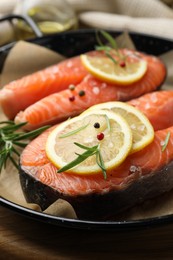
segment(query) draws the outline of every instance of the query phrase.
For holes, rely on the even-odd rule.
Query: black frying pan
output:
[[[27,16],[15,15],[9,15],[0,19],[0,23],[6,20],[11,23],[14,19],[24,20],[31,28],[35,34],[35,38],[27,40],[30,42],[43,46],[60,53],[68,57],[74,56],[93,49],[93,48],[97,43],[95,34],[96,30],[92,29],[84,29],[53,34],[46,36],[44,36],[33,20]],[[147,35],[136,33],[129,33],[134,43],[138,50],[144,52],[158,56],[165,52],[173,49],[173,41],[166,39]],[[14,43],[15,42],[0,47],[0,55],[2,55],[10,50]],[[123,32],[118,31],[114,31],[108,30],[115,37]],[[106,39],[102,39],[103,43]]]
[[[107,221],[103,222],[97,221],[86,221],[70,219],[63,218],[45,214],[32,210],[23,207],[14,203],[3,198],[0,198],[0,204],[8,208],[25,216],[29,217],[38,221],[43,221],[43,222],[66,227],[87,229],[108,230],[124,230],[138,228],[142,228],[148,226],[152,226],[164,224],[164,225],[173,222],[173,215],[152,218],[143,220],[129,221]],[[25,20],[33,29],[36,35],[36,37],[28,41],[48,48],[65,56],[69,57],[80,54],[93,49],[96,44],[96,30],[93,29],[72,31],[49,35],[47,36],[43,36],[33,21],[27,18],[29,17],[17,16],[8,16],[6,17],[0,20],[0,21],[4,21],[5,19],[11,21],[16,18]],[[173,49],[173,41],[167,39],[159,38],[141,34],[133,33],[129,33],[136,47],[140,51],[145,52],[149,54],[153,54],[157,56],[168,51]],[[2,68],[5,59],[8,53],[12,47],[15,43],[14,42],[1,47],[0,48],[0,67]],[[122,32],[108,31],[114,36],[117,36]]]

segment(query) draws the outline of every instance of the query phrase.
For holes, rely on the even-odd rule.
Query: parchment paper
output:
[[[1,87],[12,80],[17,79],[23,76],[61,61],[64,58],[60,55],[43,47],[38,46],[34,44],[23,42],[25,41],[19,41],[12,49],[9,54],[4,65],[1,76]],[[123,220],[143,219],[151,217],[173,214],[173,191],[153,200],[147,201],[141,205],[134,208],[118,217],[119,220]],[[40,207],[35,204],[28,204],[25,199],[20,185],[19,179],[19,175],[16,169],[9,162],[6,169],[1,172],[0,179],[0,196],[22,206],[36,210],[41,211]],[[74,210],[71,205],[67,202],[59,199],[48,208],[45,211],[46,214],[50,214],[63,217],[72,218],[77,218]],[[168,69],[167,78],[163,87],[163,89],[168,89],[172,86],[173,78],[173,51],[163,54],[161,57]],[[125,33],[116,39],[119,47],[124,47],[135,48],[134,44],[127,33]],[[2,111],[0,109],[0,121],[6,119]]]

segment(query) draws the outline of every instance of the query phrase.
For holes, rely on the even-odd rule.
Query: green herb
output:
[[[95,46],[95,49],[99,51],[108,51],[108,52],[112,50],[112,48],[108,46]]]
[[[118,63],[113,57],[110,53],[106,52],[105,51],[106,56],[111,60],[112,60],[112,62],[116,65]]]
[[[100,150],[100,148],[99,148],[97,153],[96,154],[96,161],[98,165],[102,170],[103,175],[104,179],[107,179],[107,175],[106,170],[102,156]]]
[[[106,114],[105,116],[107,125],[107,127],[110,133],[111,130],[111,127],[109,118]]]
[[[101,40],[99,36],[99,32],[97,30],[96,33],[96,39],[99,45],[99,47],[108,47],[104,45]]]
[[[165,150],[168,144],[170,137],[170,132],[168,132],[165,139],[163,144],[162,147],[162,152]]]
[[[93,155],[97,152],[98,144],[97,146],[89,147],[85,147],[77,143],[74,143],[78,146],[86,150],[85,152],[81,154],[77,154],[78,156],[78,157],[63,167],[58,170],[58,173],[69,170],[70,169],[74,167],[79,164],[85,160],[89,157]]]
[[[118,46],[115,40],[108,32],[101,30],[100,32],[103,37],[107,40],[110,46],[108,46],[102,43],[101,38],[100,40],[99,34],[100,33],[96,32],[96,39],[99,45],[94,47],[96,48],[95,49],[99,51],[104,51],[106,56],[115,64],[119,64],[120,61],[124,61],[126,60],[126,56],[120,53],[118,47]],[[113,52],[116,53],[117,58],[118,56],[118,61],[112,56]]]
[[[19,157],[20,155],[18,148],[23,148],[28,144],[29,140],[39,135],[40,134],[50,126],[45,126],[33,131],[31,131],[27,133],[23,132],[19,132],[19,131],[23,126],[27,124],[26,122],[24,123],[16,124],[12,121],[3,121],[1,122],[0,123],[1,127],[0,128],[0,171],[1,173],[3,166],[5,169],[8,160],[10,160],[17,169],[18,169],[18,164],[16,161],[16,156]]]
[[[103,159],[101,155],[100,149],[100,145],[98,145],[90,147],[85,146],[79,143],[77,143],[75,142],[74,144],[79,147],[87,151],[83,152],[85,153],[80,154],[76,153],[77,157],[77,158],[72,161],[64,166],[58,170],[58,173],[60,173],[68,170],[76,166],[91,156],[96,155],[96,161],[98,165],[101,169],[103,173],[104,179],[106,179],[107,178],[106,173],[106,169],[104,165]]]
[[[114,38],[107,32],[103,30],[100,31],[100,32],[108,42],[109,42],[113,49],[119,50],[118,49],[118,47],[116,42]]]
[[[60,135],[59,138],[65,138],[75,134],[86,128],[88,125],[89,124],[82,126],[74,130],[64,134]]]

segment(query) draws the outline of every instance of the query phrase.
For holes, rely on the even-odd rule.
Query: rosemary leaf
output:
[[[9,158],[13,164],[16,168],[18,171],[18,165],[12,156],[9,156]]]
[[[96,32],[96,39],[99,45],[100,46],[96,46],[95,49],[99,51],[105,51],[105,55],[109,58],[115,63],[113,64],[118,64],[118,62],[113,56],[111,52],[114,51],[114,54],[115,52],[117,56],[120,60],[124,60],[124,56],[122,56],[119,52],[119,50],[117,44],[115,40],[108,32],[101,30],[100,32],[102,35],[108,42],[110,46],[108,46],[102,43],[102,42],[99,36],[98,32]]]
[[[3,166],[5,169],[6,165],[6,162],[7,158],[6,154],[2,154],[0,158],[0,171],[1,173]]]
[[[100,38],[99,35],[98,30],[96,33],[96,39],[99,45],[100,46],[104,46],[102,47],[106,46],[102,43]]]
[[[0,128],[1,130],[2,128],[3,132],[8,132],[15,131],[19,129],[23,126],[26,125],[26,122],[18,124],[12,123],[14,124],[10,123],[8,126],[8,122],[6,126]],[[4,123],[6,122],[5,120]]]
[[[85,160],[89,157],[93,155],[96,155],[96,161],[97,165],[101,168],[104,178],[105,179],[107,179],[106,169],[104,163],[100,150],[100,146],[98,145],[92,147],[88,147],[78,143],[73,143],[76,145],[81,148],[86,150],[85,152],[81,154],[75,153],[78,157],[58,170],[57,172],[60,173],[68,170],[76,166]]]
[[[114,50],[115,49],[118,50],[118,47],[115,40],[110,34],[103,30],[100,31],[102,35],[103,35],[105,39],[107,39],[110,44]]]
[[[118,63],[112,56],[109,52],[107,52],[105,53],[107,57],[111,59],[114,64],[117,64]]]
[[[3,124],[10,125],[14,125],[14,121],[10,120],[6,120],[8,121],[2,121],[1,120],[0,125]]]
[[[60,173],[64,171],[66,171],[76,166],[85,160],[89,157],[93,155],[97,152],[97,149],[98,145],[96,148],[92,150],[88,150],[83,153],[84,154],[79,154],[77,158],[72,161],[64,166],[58,170],[58,173]]]
[[[22,143],[17,141],[13,141],[13,145],[14,143],[17,147],[18,146],[22,148],[27,147],[25,146],[29,143]]]
[[[60,135],[59,138],[65,138],[75,134],[86,128],[88,125],[89,124],[85,125],[74,130],[64,134]]]
[[[103,174],[104,179],[107,179],[107,175],[106,170],[103,159],[99,148],[96,155],[96,161],[98,165],[101,169]]]
[[[170,132],[168,132],[164,141],[164,145],[163,143],[162,147],[161,151],[162,149],[162,153],[166,148],[168,144],[170,137]]]
[[[48,128],[50,126],[45,126],[33,131],[27,133],[23,132],[19,132],[19,129],[26,124],[26,122],[18,124],[16,124],[12,121],[3,121],[1,122],[0,123],[0,171],[1,173],[3,166],[5,169],[8,160],[9,160],[13,163],[16,168],[18,168],[18,163],[16,162],[16,158],[20,157],[20,153],[17,148],[20,147],[24,147],[28,144],[29,138],[34,138]],[[25,140],[28,142],[20,142],[20,140]]]
[[[29,132],[27,133],[23,133],[20,135],[14,138],[14,141],[25,140],[23,139],[33,138],[37,136],[42,133],[42,132],[50,127],[51,126],[44,126],[40,128]]]
[[[88,150],[94,150],[99,146],[97,145],[92,147],[88,147],[76,142],[74,142],[74,144],[83,149]]]
[[[14,147],[14,145],[11,150],[13,152],[18,156],[20,156],[20,154]]]
[[[111,51],[112,49],[108,46],[95,46],[95,49],[99,51]]]

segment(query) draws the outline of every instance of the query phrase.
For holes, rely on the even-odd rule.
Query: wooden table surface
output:
[[[129,259],[173,259],[173,223],[160,226],[140,228],[141,229],[130,231],[94,231],[65,228],[36,221],[20,215],[4,207],[0,206],[0,259],[51,259],[75,260],[80,259]]]

